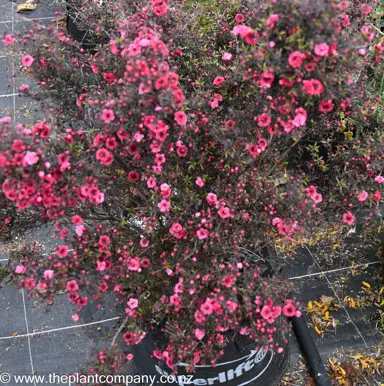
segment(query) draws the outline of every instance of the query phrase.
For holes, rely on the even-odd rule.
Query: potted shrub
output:
[[[49,301],[58,293],[66,293],[75,310],[72,320],[79,321],[82,307],[91,302],[98,302],[112,291],[125,316],[110,349],[97,354],[96,365],[106,372],[117,373],[125,361],[136,357],[141,374],[180,375],[171,383],[188,384],[182,376],[192,375],[192,384],[273,385],[279,382],[287,362],[288,324],[286,318],[301,315],[296,301],[287,297],[290,287],[289,281],[275,274],[275,261],[265,251],[268,246],[292,248],[305,242],[314,232],[335,226],[340,238],[355,224],[354,210],[368,203],[374,213],[383,197],[383,132],[376,124],[374,107],[382,104],[364,71],[378,68],[384,48],[368,18],[373,8],[366,2],[288,0],[284,1],[249,1],[228,5],[215,0],[200,4],[152,0],[127,13],[130,3],[108,2],[108,7],[117,11],[116,19],[92,18],[95,11],[91,6],[82,8],[83,18],[89,16],[91,30],[108,37],[108,43],[97,47],[98,54],[90,55],[60,29],[39,27],[15,38],[8,34],[4,39],[17,55],[22,71],[37,80],[48,118],[31,126],[17,125],[10,131],[10,117],[2,118],[0,166],[4,171],[2,187],[4,196],[21,211],[40,211],[43,221],[54,222],[56,236],[64,242],[50,256],[43,256],[37,244],[20,251],[14,269],[17,283],[34,297]],[[315,141],[321,143],[328,158],[322,159]],[[308,150],[307,161],[300,155]]]

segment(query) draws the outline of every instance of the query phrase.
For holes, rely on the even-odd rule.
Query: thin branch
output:
[[[372,23],[370,23],[371,26],[382,35],[384,35],[384,33]]]
[[[282,155],[282,159],[284,159],[287,154],[296,146],[301,142],[304,137],[305,137],[309,130],[308,130],[300,137],[290,146],[288,148]],[[280,166],[281,162],[279,163],[275,163],[275,164],[269,172],[270,176],[272,173],[276,168],[276,167]]]
[[[128,323],[129,317],[130,316],[126,316],[126,317],[113,338],[111,345],[111,348],[115,346],[116,342],[117,339],[120,334],[124,328],[127,323]]]

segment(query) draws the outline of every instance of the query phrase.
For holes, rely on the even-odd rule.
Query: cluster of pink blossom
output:
[[[26,246],[15,269],[20,285],[34,296],[49,299],[64,290],[76,309],[72,319],[77,322],[82,308],[90,301],[98,302],[111,291],[131,322],[122,335],[128,345],[138,344],[158,321],[165,321],[166,342],[161,342],[152,355],[173,367],[181,360],[190,364],[217,362],[229,337],[239,334],[260,345],[266,345],[280,353],[287,341],[287,317],[300,316],[299,305],[287,296],[291,284],[278,278],[262,278],[263,262],[251,262],[244,255],[244,249],[261,250],[267,243],[300,241],[314,229],[328,229],[331,223],[345,232],[356,222],[356,210],[367,204],[375,211],[382,200],[384,147],[376,133],[373,113],[380,96],[367,94],[356,80],[366,65],[380,65],[384,45],[366,19],[373,9],[365,3],[355,7],[345,1],[325,0],[321,10],[299,0],[263,2],[258,9],[243,7],[234,14],[220,2],[214,2],[224,15],[213,19],[209,31],[191,28],[198,18],[177,2],[170,7],[166,0],[151,0],[135,12],[125,12],[125,2],[112,2],[121,16],[108,20],[114,27],[104,25],[106,18],[96,18],[91,28],[96,37],[108,29],[106,44],[99,43],[97,53],[92,55],[79,48],[58,26],[18,36],[6,35],[3,40],[8,49],[18,43],[22,51],[20,68],[34,77],[39,86],[57,104],[49,108],[50,119],[30,126],[14,125],[8,116],[0,120],[1,133],[0,168],[5,170],[1,182],[9,210],[16,203],[17,210],[38,209],[45,220],[55,220],[55,234],[63,242],[52,255],[42,256],[37,246]],[[99,13],[84,2],[86,15],[92,18]],[[318,155],[318,143],[324,144],[326,155]],[[103,363],[110,357],[102,351],[97,359]],[[8,212],[1,226],[8,226],[12,217]],[[58,97],[53,91],[67,86],[66,92]],[[310,161],[299,158],[304,152],[311,153]]]

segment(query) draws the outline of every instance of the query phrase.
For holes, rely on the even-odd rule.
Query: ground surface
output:
[[[81,322],[75,323],[71,320],[72,310],[65,298],[58,298],[47,310],[35,304],[27,297],[25,292],[8,285],[0,289],[0,373],[6,372],[12,375],[33,374],[59,374],[72,373],[78,365],[85,363],[92,349],[104,344],[109,345],[113,331],[119,321],[117,311],[107,305],[95,312],[90,306],[83,314]],[[366,294],[363,282],[374,285],[379,266],[375,251],[364,248],[360,251],[352,251],[350,255],[344,253],[342,258],[338,260],[326,258],[303,248],[292,260],[282,259],[283,273],[294,282],[294,290],[299,300],[305,304],[321,299],[328,301],[332,298],[332,304],[337,306],[334,311],[330,305],[329,317],[330,325],[323,327],[324,333],[318,334],[311,325],[312,334],[323,358],[327,363],[329,359],[342,363],[349,360],[351,355],[361,354],[375,356],[383,340],[383,336],[370,319],[372,309],[359,307],[351,308],[346,305],[344,300],[346,296],[357,298]],[[21,81],[12,78],[13,69],[10,61],[4,56],[2,43],[0,41],[0,117],[10,115],[17,122],[27,122],[36,116],[35,106],[31,100],[18,96],[17,91]],[[5,30],[14,33],[28,27],[31,19],[37,19],[44,23],[49,23],[56,17],[54,12],[63,8],[62,4],[40,3],[37,9],[32,13],[20,15],[15,12],[16,4],[6,0],[0,0],[0,36]],[[313,384],[308,376],[296,342],[292,337],[291,368],[282,385],[309,385]],[[48,240],[48,230],[42,230],[29,236],[30,240]],[[379,376],[375,380],[362,377],[360,385],[380,385]],[[0,249],[0,264],[5,264],[7,260],[7,246],[3,245]],[[367,265],[354,266],[354,261],[357,257]],[[12,379],[8,384],[12,386],[16,384]],[[33,386],[42,386],[35,382]],[[310,321],[314,318],[309,313]]]

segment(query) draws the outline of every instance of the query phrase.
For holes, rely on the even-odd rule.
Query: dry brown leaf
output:
[[[316,386],[316,383],[312,377],[311,377],[307,380],[306,381],[305,386]]]
[[[280,185],[286,184],[288,182],[288,178],[282,177],[280,178],[278,178],[274,180],[273,181],[274,186],[276,187]]]
[[[34,11],[37,7],[37,5],[30,2],[24,2],[26,3],[19,4],[17,5],[16,10],[17,12],[21,12]]]
[[[334,300],[334,298],[330,296],[322,295],[320,298],[321,302],[329,307],[332,303]]]
[[[310,318],[313,324],[315,325],[320,324],[322,323],[322,319],[319,317],[314,313],[310,315]]]
[[[347,375],[352,375],[356,373],[357,369],[353,366],[349,364],[345,363],[341,363],[340,366],[341,367],[343,368]]]

